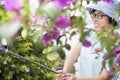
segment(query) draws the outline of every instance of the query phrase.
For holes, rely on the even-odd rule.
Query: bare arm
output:
[[[71,71],[74,64],[76,60],[77,62],[77,60],[80,55],[81,47],[80,43],[76,43],[78,44],[72,49],[71,53],[67,56],[64,64],[63,71],[68,72],[70,72],[70,69]]]

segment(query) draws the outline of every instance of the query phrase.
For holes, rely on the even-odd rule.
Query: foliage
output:
[[[64,59],[65,57],[65,53],[63,49],[64,48],[70,50],[71,46],[66,42],[76,33],[71,29],[75,27],[67,27],[71,25],[69,19],[70,21],[70,15],[66,10],[68,9],[63,9],[60,13],[55,6],[49,7],[49,3],[51,6],[51,2],[43,3],[40,6],[40,8],[38,8],[36,14],[34,15],[31,14],[29,4],[27,4],[28,2],[28,0],[24,0],[25,4],[22,5],[22,10],[21,8],[21,4],[19,7],[19,3],[16,4],[18,4],[17,8],[13,8],[17,6],[15,6],[13,5],[8,7],[1,5],[0,6],[3,8],[1,9],[2,13],[6,13],[0,15],[0,16],[4,18],[1,18],[1,24],[0,22],[1,27],[5,27],[3,25],[7,23],[10,24],[15,21],[18,20],[20,21],[20,27],[18,31],[13,36],[9,37],[1,36],[1,41],[3,38],[7,39],[8,43],[8,48],[9,50],[14,52],[36,62],[40,63],[46,66],[56,70],[56,69],[59,64],[59,59]],[[45,69],[43,69],[38,66],[20,58],[16,56],[4,52],[0,52],[0,76],[1,76],[0,79],[3,80],[55,80],[55,74]],[[59,21],[65,22],[64,23],[64,25],[59,26],[59,23],[60,25]],[[52,13],[48,12],[48,8],[52,11],[50,12]],[[64,37],[65,38],[64,42],[62,39],[60,39]],[[50,33],[54,33],[53,34],[53,35],[50,35]],[[8,4],[6,5],[12,5],[10,4],[12,3]],[[58,29],[57,26],[58,26],[60,27]],[[54,35],[55,34],[57,34],[58,32],[58,35]],[[67,35],[70,35],[68,38]],[[6,18],[3,17],[4,15]],[[12,1],[14,2],[16,0]],[[57,21],[58,19],[58,22],[55,22]],[[66,27],[67,29],[67,30],[65,29]],[[8,17],[7,15],[8,13]],[[43,22],[42,20],[43,18]]]
[[[90,31],[86,27],[86,20],[88,17],[83,3],[87,4],[91,1],[89,0],[39,0],[38,3],[38,7],[34,10],[36,11],[31,11],[31,8],[35,6],[30,6],[29,3],[30,0],[3,0],[3,4],[0,5],[0,28],[4,27],[3,24],[7,24],[8,28],[11,23],[12,22],[16,23],[17,20],[21,23],[17,25],[21,26],[20,27],[18,31],[14,30],[15,34],[9,37],[1,36],[0,34],[0,38],[6,38],[8,42],[8,49],[12,51],[29,59],[45,65],[53,69],[59,66],[59,60],[61,59],[65,59],[65,53],[64,48],[68,50],[72,49],[71,48],[70,43],[69,45],[68,40],[72,40],[71,39],[77,32],[81,36],[79,40],[84,43],[88,32]],[[38,66],[28,62],[13,55],[10,55],[4,52],[0,52],[0,79],[3,80],[55,80],[55,78],[54,73],[48,71],[39,67]],[[115,37],[111,37],[110,33],[104,33],[104,30],[97,34],[102,45],[102,49],[104,50],[104,47],[107,51],[107,54],[105,56],[103,63],[104,66],[108,60],[109,65],[111,68],[111,70],[115,68],[117,69],[114,69],[118,72],[119,71],[119,67],[116,68],[116,64],[115,59],[116,61],[116,56],[111,58],[111,54],[115,54],[114,49],[119,46],[119,43],[115,42],[117,41],[117,37],[113,35]],[[111,32],[115,29],[111,29],[110,32]],[[120,13],[116,13],[117,16]],[[91,0],[94,1],[99,1],[97,0]],[[88,41],[89,45],[91,44]],[[108,0],[103,0],[106,1]],[[12,1],[13,3],[10,2]],[[76,29],[78,30],[73,30]]]
[[[10,20],[9,19],[8,17],[9,17],[5,10],[4,11],[4,6],[0,6],[0,24],[4,23]]]
[[[37,80],[41,80],[39,79],[46,80],[53,80],[55,79],[54,75],[55,74],[49,71],[29,62],[18,57],[13,55],[11,55],[8,53],[0,52],[1,56],[0,54],[0,65],[1,63],[0,70],[0,77],[1,75],[0,79],[3,80],[34,80],[32,79]],[[55,68],[58,64],[58,62],[56,61],[50,60],[46,58],[48,57],[46,57],[48,53],[44,54],[42,52],[44,48],[44,47],[41,42],[34,42],[33,37],[33,35],[28,35],[28,36],[25,37],[27,38],[24,38],[20,36],[17,37],[16,41],[11,44],[13,45],[9,45],[8,48],[9,49],[17,54],[21,55],[29,59],[44,65],[49,67],[51,68]],[[31,32],[29,33],[31,34]],[[54,64],[55,63],[57,64]]]

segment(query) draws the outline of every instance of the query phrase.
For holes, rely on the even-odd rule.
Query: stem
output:
[[[46,66],[39,63],[33,61],[22,56],[13,52],[8,50],[7,52],[13,55],[25,60],[32,63],[37,65],[41,67],[41,68],[48,69],[46,70],[50,71],[54,73],[58,73],[57,72],[51,69]]]

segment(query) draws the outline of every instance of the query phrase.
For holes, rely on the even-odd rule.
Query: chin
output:
[[[95,31],[100,31],[100,28],[99,27],[95,27]]]

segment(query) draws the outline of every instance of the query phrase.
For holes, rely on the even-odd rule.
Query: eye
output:
[[[103,16],[102,14],[98,14],[97,16],[100,20]]]
[[[91,17],[94,18],[96,17],[96,14],[91,14]]]
[[[104,18],[102,17],[107,15],[102,14],[91,14],[91,18],[101,19]]]

